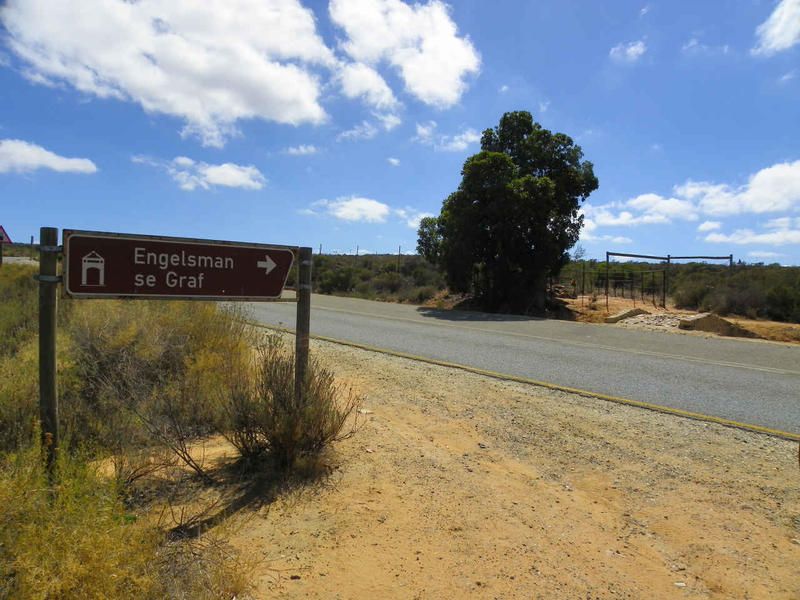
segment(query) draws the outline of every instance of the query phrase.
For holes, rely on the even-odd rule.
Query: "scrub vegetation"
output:
[[[370,255],[357,257],[352,255],[323,255],[314,257],[314,265],[312,274],[314,291],[318,293],[349,296],[367,299],[418,304],[425,303],[446,287],[444,278],[437,268],[420,256],[412,255]]]
[[[734,315],[755,319],[759,318],[800,324],[800,267],[786,267],[775,264],[736,264],[732,266],[703,263],[671,264],[668,290],[668,294],[677,308],[711,312],[724,316]],[[584,270],[586,274],[586,289],[590,290],[593,281],[601,293],[604,286],[605,262],[588,260],[570,262],[561,272],[559,279],[562,283],[579,282]],[[639,276],[644,271],[662,270],[666,267],[662,264],[630,262],[626,263],[612,263],[610,280],[640,282]],[[655,279],[660,286],[660,276]],[[644,281],[649,281],[649,274]],[[635,289],[640,289],[637,282]]]
[[[38,350],[36,334],[37,294],[31,265],[3,265],[0,274],[0,598],[246,598],[248,584],[240,558],[204,528],[191,528],[195,518],[172,510],[175,489],[218,491],[232,482],[230,474],[219,476],[220,464],[211,464],[198,449],[209,436],[224,436],[234,441],[252,433],[255,451],[243,444],[234,484],[239,485],[255,477],[283,481],[323,457],[330,443],[353,432],[349,424],[360,399],[337,386],[331,374],[312,359],[300,402],[294,394],[294,360],[281,338],[249,327],[242,311],[208,303],[99,301],[59,302],[58,358],[61,446],[53,483],[45,473],[38,438]]]

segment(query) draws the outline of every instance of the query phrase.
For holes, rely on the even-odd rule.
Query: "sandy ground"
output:
[[[337,445],[328,482],[286,495],[238,519],[230,542],[255,562],[256,598],[578,598],[582,599],[643,598],[800,598],[800,475],[797,443],[520,384],[504,382],[455,370],[316,341],[313,351],[365,397],[363,423],[356,436]]]
[[[678,309],[668,304],[667,309],[655,306],[649,300],[645,302],[628,298],[610,297],[607,311],[605,297],[599,297],[592,307],[591,298],[587,297],[569,298],[563,299],[578,321],[602,323],[606,316],[615,314],[634,307],[645,309],[652,314],[630,319],[626,319],[612,326],[635,328],[673,333],[711,336],[716,335],[706,332],[690,332],[678,329],[679,319],[698,314],[697,312]],[[779,342],[800,343],[800,324],[751,319],[740,317],[725,317],[726,319],[751,332],[755,337],[766,340]]]

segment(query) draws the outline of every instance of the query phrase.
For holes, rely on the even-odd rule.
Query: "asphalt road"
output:
[[[800,347],[784,344],[633,330],[609,326],[467,312],[445,311],[355,299],[313,295],[311,329],[314,334],[586,390],[686,410],[800,434]],[[254,303],[249,305],[257,322],[294,329],[295,304],[284,303]]]

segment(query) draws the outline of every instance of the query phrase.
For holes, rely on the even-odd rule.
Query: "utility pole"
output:
[[[397,268],[397,272],[399,275],[400,270],[401,250],[401,246],[398,246]]]

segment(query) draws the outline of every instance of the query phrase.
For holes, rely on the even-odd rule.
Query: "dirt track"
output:
[[[475,598],[800,598],[800,476],[795,443],[613,404],[316,341],[316,354],[366,396],[365,408],[371,411],[357,436],[337,446],[334,473],[325,487],[284,497],[243,522],[231,542],[256,561],[257,597],[316,598],[438,598],[456,596]]]

